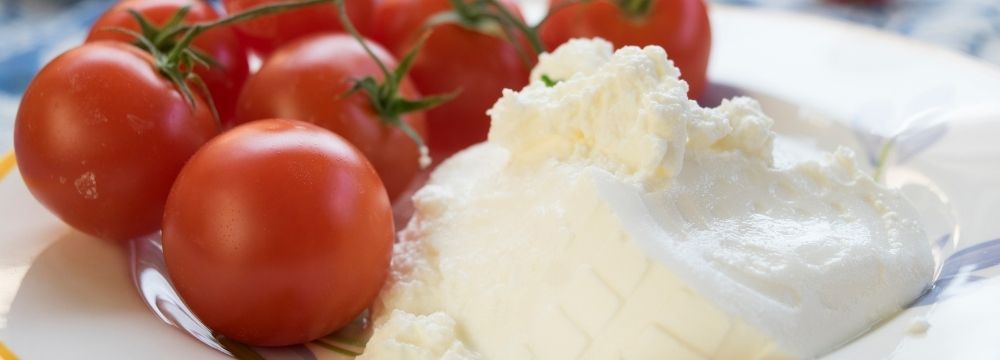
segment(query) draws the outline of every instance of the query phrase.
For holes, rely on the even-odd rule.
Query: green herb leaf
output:
[[[562,80],[554,80],[546,74],[542,74],[540,78],[540,79],[546,86],[547,87],[553,87]]]

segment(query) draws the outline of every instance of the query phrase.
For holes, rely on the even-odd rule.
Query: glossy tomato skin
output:
[[[456,99],[427,111],[427,117],[431,151],[437,154],[449,154],[473,144],[486,140],[490,122],[486,112],[498,100],[504,88],[519,89],[528,83],[529,67],[519,56],[515,47],[506,40],[479,32],[454,24],[441,24],[433,27],[410,72],[410,76],[420,91],[425,94],[439,94],[462,90]],[[448,0],[382,0],[376,7],[376,26],[373,30],[373,38],[397,56],[402,56],[414,46],[427,19],[440,12],[450,10],[451,6]],[[511,10],[518,14],[516,6],[509,4]]]
[[[194,155],[178,177],[168,201],[163,226],[164,255],[170,276],[181,297],[208,327],[238,341],[261,346],[279,346],[306,342],[321,337],[347,324],[371,304],[387,276],[393,240],[393,225],[390,204],[376,172],[356,149],[339,136],[311,124],[292,120],[268,119],[239,126],[215,138]]]
[[[153,232],[160,227],[165,200],[176,175],[189,157],[204,143],[217,134],[218,129],[206,103],[198,95],[193,109],[173,84],[161,76],[148,55],[133,46],[115,42],[94,42],[72,49],[52,61],[39,72],[27,88],[18,111],[14,132],[15,151],[21,175],[32,194],[45,206],[66,223],[83,232],[108,240],[123,240]]]
[[[234,30],[227,27],[219,27],[207,31],[199,35],[193,42],[193,47],[214,59],[220,66],[209,68],[199,66],[194,70],[205,82],[224,125],[230,125],[233,121],[236,100],[240,90],[249,73],[247,49],[242,44]],[[138,31],[139,25],[127,10],[132,9],[138,12],[157,25],[162,25],[184,6],[190,7],[185,19],[186,24],[218,19],[220,15],[207,3],[200,0],[127,0],[117,3],[98,18],[87,37],[87,42],[108,40],[133,43],[134,39],[129,35],[107,30],[113,28],[122,28]]]
[[[238,31],[252,48],[266,57],[279,47],[287,43],[306,36],[324,32],[340,32],[345,30],[340,23],[337,10],[333,5],[313,5],[303,8],[266,16],[246,22],[240,23],[235,26]],[[367,34],[372,18],[373,0],[345,0],[345,7],[353,25],[363,34]],[[285,2],[290,0],[222,0],[223,5],[228,13],[234,13],[250,9],[257,6]]]
[[[589,2],[575,3],[555,12],[541,28],[540,33],[543,41],[551,51],[571,38],[584,38],[601,37],[613,43],[615,47],[630,45],[642,46],[655,45],[663,47],[670,58],[681,71],[681,76],[689,85],[689,96],[694,98],[701,94],[706,85],[706,73],[711,45],[711,34],[709,20],[703,0],[652,0],[650,12],[640,19],[632,19],[622,13],[614,2],[607,0],[596,0]],[[564,2],[561,0],[550,0],[550,6]]]
[[[381,176],[389,195],[393,199],[409,185],[419,170],[419,148],[404,132],[393,126],[385,125],[373,108],[367,96],[362,91],[345,97],[356,79],[372,75],[380,81],[383,77],[377,65],[354,38],[343,34],[321,34],[301,39],[281,48],[263,64],[260,70],[249,79],[238,101],[237,121],[241,123],[268,118],[283,118],[307,121],[332,131],[345,138],[365,155]],[[423,112],[405,114],[402,119],[426,139],[427,133]],[[390,70],[396,66],[395,60],[377,44],[368,44]],[[400,95],[405,98],[415,99],[420,96],[408,79],[401,83]]]

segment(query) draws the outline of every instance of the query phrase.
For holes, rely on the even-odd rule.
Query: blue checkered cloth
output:
[[[777,8],[808,13],[851,21],[897,33],[909,37],[966,53],[1000,66],[1000,0],[898,0],[866,1],[877,5],[849,5],[853,3],[864,3],[864,1],[774,0],[712,0],[717,3],[746,6]]]

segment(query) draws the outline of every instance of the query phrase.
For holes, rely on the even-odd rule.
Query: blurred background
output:
[[[1000,66],[1000,0],[709,0],[714,4],[769,8],[839,19],[878,28],[968,54]],[[3,39],[0,43],[0,154],[11,148],[11,131],[20,94],[38,68],[50,59],[66,49],[82,42],[90,23],[115,0],[0,0],[0,33]]]

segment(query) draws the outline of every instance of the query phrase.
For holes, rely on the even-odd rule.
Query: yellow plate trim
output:
[[[16,164],[16,159],[13,151],[12,150],[0,157],[0,180],[3,180],[5,176],[9,174]],[[2,345],[0,343],[0,355],[4,355]]]
[[[0,344],[0,360],[18,360],[18,359],[1,341]]]

